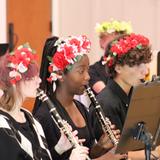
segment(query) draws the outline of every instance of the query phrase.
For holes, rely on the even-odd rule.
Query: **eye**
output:
[[[79,69],[78,72],[79,74],[83,74],[84,73],[84,69]]]

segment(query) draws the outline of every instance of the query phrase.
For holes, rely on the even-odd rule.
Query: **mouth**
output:
[[[40,84],[39,86],[38,84],[36,89],[40,88]]]

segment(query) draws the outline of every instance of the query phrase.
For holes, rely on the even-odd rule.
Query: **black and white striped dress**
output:
[[[0,160],[51,160],[50,152],[49,151],[46,142],[42,127],[41,126],[38,121],[36,121],[33,117],[31,113],[23,109],[22,110],[24,113],[26,118],[26,122],[24,123],[20,123],[16,121],[6,112],[2,112],[4,111],[0,110]]]

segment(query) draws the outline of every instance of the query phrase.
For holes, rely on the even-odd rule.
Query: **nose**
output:
[[[85,81],[89,82],[88,81],[90,80],[90,76],[88,71],[86,71],[85,76]]]
[[[42,81],[40,77],[38,75],[37,77],[37,82],[39,85]]]
[[[141,67],[141,73],[144,75],[148,75],[150,70],[149,68],[149,64],[143,64]]]

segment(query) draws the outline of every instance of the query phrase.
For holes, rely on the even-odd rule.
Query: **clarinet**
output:
[[[70,129],[69,128],[69,124],[64,120],[62,118],[58,112],[55,106],[50,99],[44,92],[44,91],[39,88],[37,90],[37,96],[42,102],[46,102],[48,105],[50,111],[49,111],[53,120],[59,129],[59,130],[63,132],[71,144],[72,144],[73,148],[76,148],[80,146],[80,145],[75,137],[72,133]],[[86,160],[91,160],[87,155]]]
[[[88,95],[90,99],[92,104],[93,104],[94,109],[96,113],[96,115],[103,131],[105,134],[106,132],[112,142],[115,146],[118,144],[118,141],[115,136],[110,126],[111,124],[110,120],[107,118],[106,118],[103,110],[96,98],[93,92],[89,86],[90,85],[86,85],[85,88],[86,88],[86,92]]]

